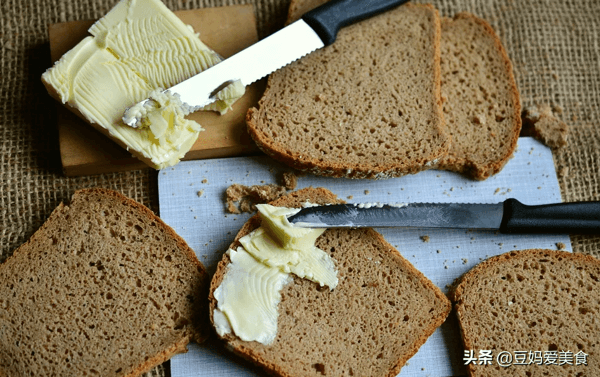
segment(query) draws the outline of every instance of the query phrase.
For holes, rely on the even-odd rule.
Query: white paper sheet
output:
[[[500,173],[484,181],[474,181],[450,172],[432,170],[399,178],[375,181],[339,179],[310,176],[299,177],[298,187],[325,187],[348,202],[450,202],[495,203],[513,197],[527,204],[539,204],[562,202],[551,152],[548,148],[531,138],[520,138],[516,153]],[[231,215],[225,210],[225,189],[235,183],[247,185],[280,183],[281,174],[289,169],[264,156],[184,162],[159,172],[159,201],[161,218],[185,239],[211,274],[243,223],[249,218],[250,214]],[[378,229],[380,233],[435,284],[445,292],[450,283],[487,257],[518,249],[539,248],[556,249],[559,242],[565,244],[567,250],[571,250],[569,235],[506,235],[491,231],[400,229]],[[462,361],[463,351],[456,320],[451,316],[427,341],[402,369],[400,376],[457,376],[465,374]],[[191,344],[189,353],[175,356],[171,361],[171,377],[225,376],[255,376],[260,375],[221,348],[215,341],[202,345]]]

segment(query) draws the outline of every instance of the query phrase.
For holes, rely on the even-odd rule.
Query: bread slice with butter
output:
[[[373,229],[328,229],[316,239],[316,247],[327,253],[334,262],[339,281],[333,290],[312,281],[295,276],[283,287],[278,307],[277,332],[273,341],[267,345],[254,341],[244,341],[230,331],[221,337],[232,351],[261,366],[270,373],[280,376],[319,376],[324,375],[395,376],[406,362],[444,321],[450,310],[450,302],[438,288],[404,258]],[[298,208],[306,203],[323,204],[343,202],[332,193],[322,188],[306,188],[289,194],[271,203],[275,206]],[[230,270],[231,262],[229,254],[225,253],[211,282],[209,301],[211,321],[215,324],[215,309],[219,306],[214,294]],[[240,245],[240,239],[261,226],[261,219],[257,214],[244,225],[229,248],[235,251]]]
[[[203,342],[210,330],[207,313],[208,275],[190,247],[175,232],[144,206],[114,191],[102,189],[86,189],[75,192],[69,205],[60,204],[39,230],[0,266],[0,376],[138,376],[178,353],[186,352],[186,346],[190,341]]]
[[[246,118],[249,132],[259,148],[274,158],[300,170],[327,176],[357,178],[384,178],[400,176],[430,168],[448,151],[449,138],[444,125],[440,98],[440,22],[438,11],[430,5],[407,4],[340,30],[336,43],[314,52],[270,75],[265,93],[256,108],[250,109]]]
[[[467,369],[471,377],[491,377],[512,375],[533,376],[600,376],[600,304],[598,300],[600,289],[600,261],[592,256],[553,250],[531,249],[506,253],[489,259],[479,264],[460,278],[450,295],[455,307],[460,326],[464,349],[473,352],[473,357],[477,359],[480,350],[491,350],[493,355],[492,365],[469,362]],[[496,358],[501,353],[510,353],[511,365],[505,367],[498,365]]]

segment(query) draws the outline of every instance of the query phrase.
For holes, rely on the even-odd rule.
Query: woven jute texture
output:
[[[0,125],[0,235],[1,239],[0,262],[4,261],[17,247],[28,239],[61,201],[68,201],[75,189],[98,186],[117,190],[158,212],[157,173],[149,170],[70,178],[61,175],[56,125],[55,104],[47,94],[39,77],[51,65],[47,32],[49,24],[67,21],[99,18],[115,5],[118,0],[3,0],[0,4]],[[600,116],[600,0],[440,0],[432,2],[446,17],[465,10],[489,21],[503,42],[512,60],[523,106],[545,103],[563,109],[559,117],[571,127],[568,147],[554,153],[563,201],[600,200],[600,125],[596,124]],[[173,10],[190,9],[248,3],[254,4],[260,38],[268,35],[283,25],[289,4],[289,0],[165,0],[166,5]],[[573,251],[600,256],[600,236],[572,236]],[[160,366],[148,375],[159,376],[168,375],[168,367]]]

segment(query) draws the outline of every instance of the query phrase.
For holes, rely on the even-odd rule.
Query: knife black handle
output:
[[[531,206],[523,204],[515,199],[509,199],[504,202],[504,212],[500,229],[501,233],[560,233],[583,234],[600,234],[600,201],[564,203]]]
[[[409,0],[332,0],[319,7],[307,12],[302,18],[319,36],[325,45],[330,45],[335,41],[338,32],[340,28],[376,15],[392,9],[407,2]]]

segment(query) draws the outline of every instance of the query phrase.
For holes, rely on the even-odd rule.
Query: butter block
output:
[[[160,0],[122,0],[105,16],[99,20],[88,30],[91,35],[85,38],[42,75],[42,79],[49,93],[102,132],[130,151],[134,155],[154,168],[159,169],[176,164],[194,144],[202,128],[198,123],[183,118],[188,114],[172,98],[161,101],[156,98],[158,93],[204,70],[221,61],[219,55],[202,43],[198,35],[178,18]],[[133,128],[122,123],[123,113],[128,107],[152,96],[155,100],[154,105],[155,112],[145,120],[145,127]],[[244,86],[239,85],[225,88],[217,97],[222,98],[208,108],[223,113],[244,93]],[[152,119],[162,124],[151,127]]]

